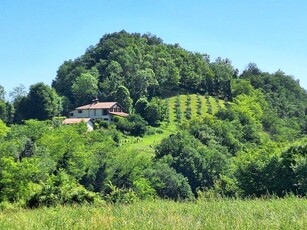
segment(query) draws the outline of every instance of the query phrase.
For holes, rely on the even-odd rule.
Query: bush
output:
[[[49,177],[46,183],[42,184],[42,190],[36,193],[28,200],[27,204],[30,208],[42,206],[42,205],[47,206],[53,206],[58,205],[78,203],[78,204],[85,203],[91,203],[102,202],[97,194],[89,191],[75,181],[75,179],[62,171],[57,175],[53,175]]]
[[[109,185],[111,192],[106,195],[105,198],[107,202],[114,203],[126,203],[124,204],[132,203],[139,200],[136,193],[131,189],[125,188],[119,188],[110,182]]]
[[[116,128],[122,132],[132,134],[130,135],[139,136],[143,136],[145,133],[147,129],[146,127],[147,123],[140,115],[136,114],[132,115],[131,114],[128,118],[116,117],[116,119],[112,120],[115,122]]]
[[[200,116],[202,115],[202,103],[201,99],[199,95],[197,95],[197,115]]]
[[[161,198],[164,198],[178,200],[183,200],[188,199],[190,200],[194,198],[191,188],[186,177],[181,174],[176,172],[173,168],[171,168],[166,164],[158,161],[152,171],[147,172],[147,176],[151,182],[153,187]]]
[[[154,126],[158,126],[163,121],[166,116],[166,107],[163,102],[157,99],[153,99],[148,105],[145,110],[145,119],[148,123],[149,125]]]
[[[182,118],[182,113],[180,109],[180,98],[181,97],[177,96],[175,104],[175,108],[176,118],[177,122],[180,122]]]
[[[110,123],[106,121],[102,120],[99,122],[99,127],[102,128],[107,128],[105,129],[109,128]]]

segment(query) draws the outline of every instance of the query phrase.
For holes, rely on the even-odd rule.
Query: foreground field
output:
[[[171,201],[148,201],[140,202],[128,205],[107,205],[99,207],[87,206],[64,207],[44,208],[32,210],[5,211],[0,214],[0,229],[307,229],[307,199],[288,198],[287,199],[257,200],[208,200],[196,202],[178,203]]]

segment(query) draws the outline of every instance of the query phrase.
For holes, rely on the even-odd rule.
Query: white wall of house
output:
[[[107,113],[106,110],[100,109],[88,109],[86,110],[74,110],[69,113],[69,117],[72,118],[86,118],[97,119],[101,119],[106,121],[111,122],[112,116],[112,115]]]

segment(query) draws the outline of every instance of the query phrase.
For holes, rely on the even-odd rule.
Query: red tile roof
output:
[[[122,112],[109,112],[110,114],[119,116],[124,117],[128,117],[129,115],[129,114]]]
[[[63,120],[62,124],[66,125],[79,123],[83,122],[87,122],[91,120],[90,118],[67,118]]]
[[[116,104],[118,103],[116,102],[96,102],[98,103],[94,103],[82,106],[76,108],[76,110],[80,110],[93,109],[108,109],[115,105]]]

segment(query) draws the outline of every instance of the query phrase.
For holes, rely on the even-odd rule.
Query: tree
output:
[[[147,169],[146,174],[145,174],[151,181],[153,187],[156,191],[159,196],[163,198],[179,200],[184,199],[193,199],[194,195],[193,194],[187,178],[180,173],[177,173],[175,169],[170,167],[167,163],[159,162],[155,162],[153,169]]]
[[[261,74],[261,70],[258,68],[256,63],[249,63],[245,69],[242,74],[242,76],[256,75],[260,75]]]
[[[135,101],[136,100],[143,96],[148,96],[148,88],[153,89],[158,86],[158,83],[156,79],[155,78],[155,74],[152,69],[148,68],[144,69],[146,70],[137,70],[135,74],[134,74],[130,77],[129,86],[131,92],[134,92],[132,93],[132,97]]]
[[[148,123],[150,125],[154,126],[158,126],[164,119],[166,115],[166,107],[161,100],[160,100],[156,98],[152,100],[145,109],[145,119]]]
[[[27,95],[27,91],[25,86],[22,84],[21,84],[18,86],[13,88],[13,91],[10,91],[9,94],[10,97],[12,102],[14,103],[14,106],[18,105],[18,101],[19,103],[21,99]]]
[[[135,112],[142,116],[144,119],[146,115],[146,109],[149,103],[145,97],[140,97],[142,98],[138,99],[134,107],[135,108]]]
[[[7,123],[8,122],[8,118],[7,103],[5,101],[5,92],[4,87],[0,85],[0,119],[5,122]]]
[[[6,123],[8,122],[8,116],[7,103],[4,101],[0,100],[0,119]]]
[[[52,83],[52,87],[56,89],[57,93],[61,96],[65,96],[72,102],[74,102],[74,96],[72,92],[72,86],[75,81],[77,77],[86,72],[85,68],[80,61],[76,60],[77,61],[68,60],[70,61],[65,61],[58,69],[56,78]]]
[[[118,117],[114,118],[114,121],[117,129],[123,132],[127,132],[131,134],[132,135],[138,136],[142,136],[144,135],[146,131],[146,127],[147,123],[140,115],[136,114],[132,114],[127,118]]]
[[[17,110],[17,117],[24,119],[33,119],[44,120],[49,119],[54,116],[60,114],[61,110],[61,102],[59,97],[53,89],[49,86],[43,83],[38,83],[31,86],[30,89],[29,94],[20,100]]]
[[[214,94],[219,97],[230,99],[232,98],[231,91],[231,80],[234,76],[235,75],[235,71],[229,59],[223,59],[219,58],[217,58],[215,62],[210,64],[210,66],[212,69],[214,73]]]
[[[169,166],[175,169],[177,173],[180,173],[187,178],[193,192],[196,193],[197,189],[212,188],[221,175],[225,175],[229,167],[230,163],[226,155],[220,152],[218,146],[203,146],[197,139],[185,132],[178,132],[178,133],[170,136],[162,140],[161,144],[156,147],[156,159],[167,162]]]
[[[133,102],[130,96],[130,92],[129,91],[125,86],[122,85],[118,87],[114,95],[114,100],[120,104],[122,106],[123,106],[125,112],[131,113],[132,106],[132,102]]]
[[[98,96],[98,79],[91,74],[89,73],[83,73],[78,77],[77,77],[72,86],[72,92],[75,98],[75,104],[78,105],[89,103],[93,98]]]
[[[253,88],[249,81],[244,79],[237,79],[233,81],[231,86],[232,90],[232,96],[235,97],[241,94],[251,95],[254,89]]]
[[[5,95],[6,93],[4,88],[1,84],[0,86],[0,100],[4,101],[5,99]]]

